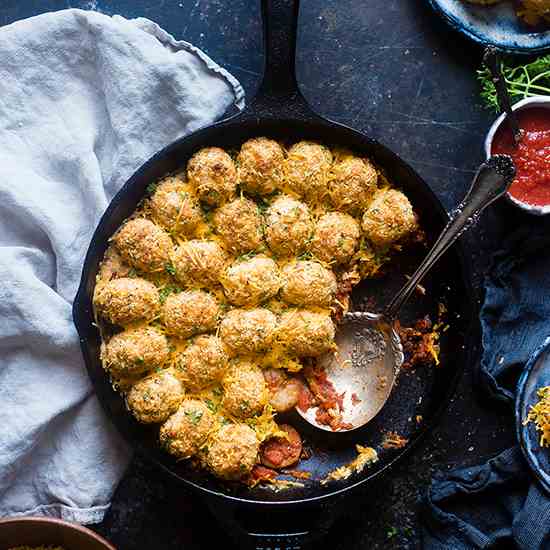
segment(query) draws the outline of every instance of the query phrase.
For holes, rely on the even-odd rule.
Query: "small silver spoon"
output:
[[[345,315],[336,335],[337,353],[324,355],[320,360],[328,379],[339,394],[344,393],[342,417],[342,422],[351,426],[337,431],[349,431],[363,426],[377,414],[388,400],[404,358],[400,338],[395,328],[395,322],[401,308],[418,284],[444,253],[462,234],[473,226],[484,209],[505,193],[515,176],[515,165],[508,155],[498,155],[490,158],[480,166],[464,199],[452,213],[451,218],[428,254],[417,270],[391,301],[382,313],[350,312]],[[319,423],[316,418],[317,407],[312,407],[305,412],[297,408],[300,415],[311,424],[326,431],[334,431],[329,426]]]
[[[501,67],[501,60],[500,53],[494,46],[488,46],[484,51],[483,61],[491,73],[492,79],[496,91],[499,106],[502,111],[506,112],[507,117],[513,136],[514,143],[517,148],[523,136],[523,130],[520,128],[518,119],[516,114],[513,110],[511,100]]]

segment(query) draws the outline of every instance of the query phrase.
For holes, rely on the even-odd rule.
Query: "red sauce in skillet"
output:
[[[492,154],[507,154],[512,157],[516,165],[517,175],[509,190],[510,195],[519,200],[528,204],[541,206],[550,204],[550,109],[541,107],[534,107],[518,111],[519,126],[523,129],[524,134],[518,148],[514,147],[511,131],[506,123],[502,124],[495,135],[492,147]]]

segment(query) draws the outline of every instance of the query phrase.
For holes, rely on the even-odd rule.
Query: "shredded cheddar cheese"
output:
[[[329,473],[321,482],[321,484],[325,484],[333,480],[344,480],[349,478],[352,474],[361,472],[365,467],[378,461],[378,455],[374,448],[356,445],[356,449],[359,455],[355,459],[348,464],[338,468]]]
[[[530,422],[534,423],[537,431],[540,432],[540,443],[541,447],[550,447],[550,385],[539,389],[537,392],[539,399],[537,403],[530,408],[527,418],[524,422],[524,426]]]

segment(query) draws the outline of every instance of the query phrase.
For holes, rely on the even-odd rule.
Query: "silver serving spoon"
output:
[[[340,395],[344,392],[342,421],[352,427],[337,430],[348,431],[359,428],[371,420],[382,408],[390,396],[396,378],[404,359],[400,338],[395,328],[395,321],[401,308],[418,284],[444,253],[463,233],[474,225],[482,211],[497,199],[506,193],[515,176],[515,165],[508,155],[498,155],[490,158],[480,166],[464,199],[452,213],[451,218],[427,256],[412,276],[391,301],[382,313],[350,312],[345,315],[336,335],[337,354],[328,354],[320,359],[320,363],[325,369],[328,379]],[[317,407],[313,407],[304,412],[297,408],[300,415],[311,424],[326,431],[333,431],[330,427],[319,423],[316,418]]]

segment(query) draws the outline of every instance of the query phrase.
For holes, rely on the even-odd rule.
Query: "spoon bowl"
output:
[[[334,354],[327,354],[321,358],[319,364],[325,371],[336,392],[342,396],[342,425],[350,427],[339,431],[349,431],[361,427],[377,415],[388,399],[393,388],[397,374],[404,360],[403,351],[399,336],[393,326],[387,323],[381,314],[351,312],[346,314],[342,320],[335,338],[337,350]],[[327,431],[333,431],[331,427],[319,422],[317,418],[317,406],[304,411],[297,409],[301,416],[317,428]]]
[[[318,363],[338,396],[338,410],[331,409],[327,411],[330,417],[338,418],[336,431],[350,431],[361,427],[374,418],[387,402],[395,383],[396,378],[404,361],[403,347],[398,333],[395,328],[399,311],[419,283],[440,258],[460,236],[474,225],[482,211],[493,202],[506,193],[515,176],[515,165],[508,155],[494,155],[480,166],[464,199],[452,213],[450,220],[420,266],[393,298],[382,313],[362,312],[350,312],[345,314],[336,336],[337,352],[323,356]],[[328,431],[334,431],[332,427],[324,423],[317,407],[311,407],[304,411],[297,407],[299,414],[313,426]]]

